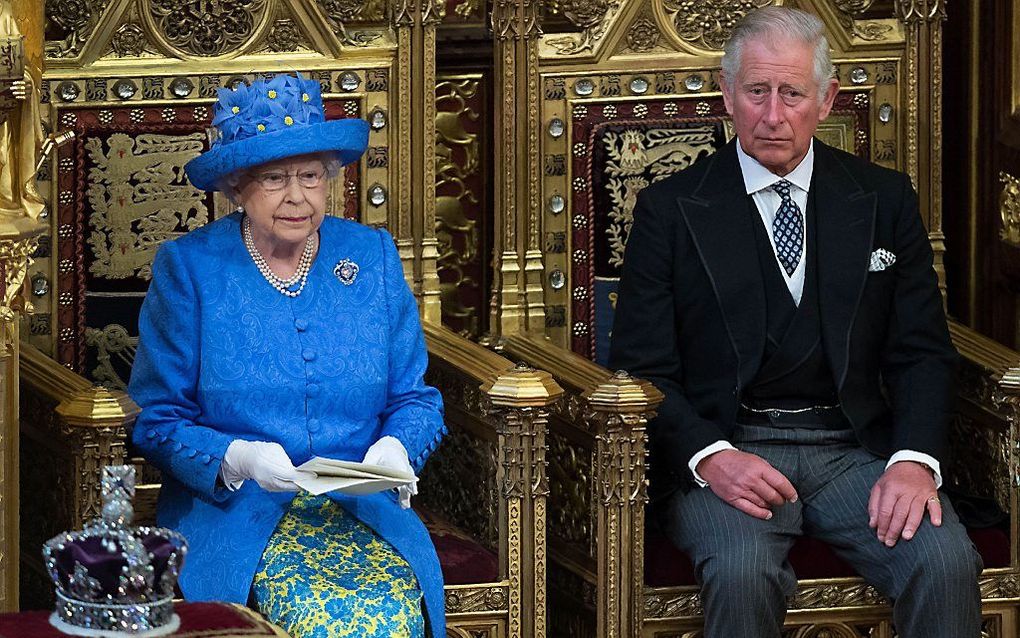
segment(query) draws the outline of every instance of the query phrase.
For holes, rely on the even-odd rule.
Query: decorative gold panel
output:
[[[721,50],[729,36],[732,29],[741,18],[754,9],[775,4],[783,4],[774,0],[653,0],[653,5],[666,16],[674,29],[667,34],[676,39],[678,46],[693,53],[708,53]]]
[[[440,283],[442,317],[444,325],[470,338],[477,339],[483,333],[484,310],[488,302],[489,252],[486,229],[490,218],[490,206],[485,172],[483,143],[489,118],[484,112],[486,105],[487,78],[479,75],[440,76],[436,91],[436,139],[435,143],[436,205],[436,236],[439,254],[437,264]]]
[[[158,35],[178,54],[208,57],[220,56],[238,51],[249,39],[250,34],[259,30],[262,24],[268,17],[268,0],[227,0],[211,3],[206,0],[143,0],[143,13],[151,28]]]
[[[1020,180],[1007,172],[1000,172],[999,179],[1003,187],[1000,197],[1000,214],[1002,225],[1000,232],[1000,237],[1004,242],[1020,247]]]

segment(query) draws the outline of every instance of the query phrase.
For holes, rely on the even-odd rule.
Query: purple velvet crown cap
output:
[[[130,466],[104,467],[102,480],[103,498],[102,517],[87,524],[83,530],[63,533],[46,542],[43,548],[44,561],[56,588],[57,608],[50,622],[62,631],[76,635],[109,636],[155,636],[174,631],[179,622],[173,611],[172,600],[176,583],[188,546],[181,535],[168,529],[129,526],[133,515],[131,500],[134,494],[134,468]]]

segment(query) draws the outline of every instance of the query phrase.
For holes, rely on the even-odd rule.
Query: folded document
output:
[[[418,479],[412,474],[377,465],[319,457],[315,457],[295,469],[314,474],[313,478],[304,478],[294,481],[298,486],[314,495],[318,495],[335,490],[350,495],[365,495],[413,483]]]

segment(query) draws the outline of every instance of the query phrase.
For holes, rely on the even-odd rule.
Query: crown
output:
[[[111,638],[125,636],[152,638],[174,632],[179,626],[179,617],[174,613],[172,600],[177,579],[187,548],[186,540],[179,533],[163,528],[130,526],[133,516],[132,500],[135,490],[135,471],[133,466],[109,466],[102,469],[102,515],[85,526],[83,530],[63,533],[47,541],[42,549],[45,565],[56,587],[56,610],[50,617],[51,624],[61,631],[72,635]]]

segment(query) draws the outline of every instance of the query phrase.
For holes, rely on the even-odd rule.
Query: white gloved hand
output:
[[[391,436],[384,436],[370,446],[366,452],[363,463],[378,465],[410,474],[414,474],[406,449],[399,440]],[[414,482],[397,488],[399,505],[404,509],[409,509],[411,496],[418,494],[417,477]]]
[[[302,489],[293,482],[299,478],[312,477],[310,473],[298,471],[281,445],[275,442],[235,440],[227,448],[220,467],[220,475],[225,485],[232,490],[238,489],[244,480],[252,479],[264,489],[271,492],[293,492]]]

